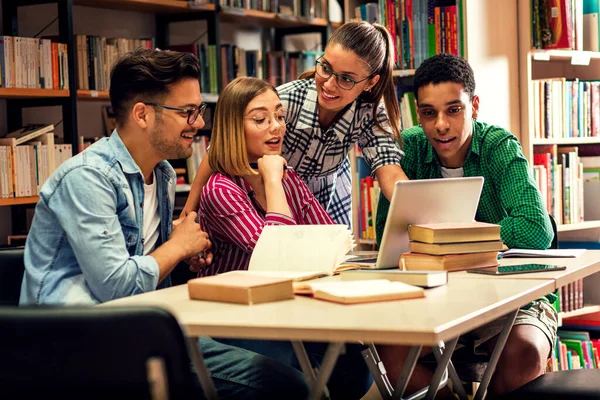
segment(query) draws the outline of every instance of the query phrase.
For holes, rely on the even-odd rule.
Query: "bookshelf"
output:
[[[8,206],[19,205],[36,204],[39,200],[39,196],[30,196],[28,197],[5,198],[0,198],[0,206]]]
[[[64,90],[25,88],[4,88],[0,87],[0,98],[7,99],[32,99],[55,98],[59,97],[62,98],[69,97],[69,90]]]

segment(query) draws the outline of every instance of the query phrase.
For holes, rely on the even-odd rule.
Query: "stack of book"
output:
[[[399,264],[400,269],[411,270],[437,270],[454,271],[488,267],[498,265],[497,257],[499,251],[503,249],[503,244],[500,238],[500,225],[476,222],[468,223],[446,223],[413,225],[409,226],[410,252],[402,254]]]

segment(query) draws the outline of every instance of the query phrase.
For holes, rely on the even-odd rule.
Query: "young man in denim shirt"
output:
[[[190,259],[201,266],[211,262],[209,235],[202,231],[193,212],[172,229],[172,221],[176,176],[167,159],[188,158],[192,153],[193,135],[205,125],[202,116],[205,106],[202,102],[199,80],[201,68],[196,58],[190,54],[157,50],[139,49],[124,56],[114,67],[111,73],[110,97],[118,126],[109,138],[105,138],[61,165],[43,186],[25,249],[25,273],[22,285],[20,303],[24,305],[94,305],[118,298],[151,291],[171,284],[168,275],[180,261]],[[306,398],[307,389],[300,372],[252,352],[223,344],[203,337],[200,346],[221,397],[257,398]],[[199,252],[204,252],[205,258],[198,258]]]

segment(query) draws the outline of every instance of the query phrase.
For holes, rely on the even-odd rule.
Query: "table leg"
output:
[[[391,384],[387,375],[385,367],[379,357],[378,353],[374,344],[370,343],[362,352],[364,358],[375,381],[377,387],[383,400],[391,400],[394,389]]]
[[[209,371],[205,364],[203,356],[198,344],[198,337],[191,337],[187,339],[188,349],[191,356],[192,362],[204,393],[207,400],[218,400],[218,395]]]
[[[310,389],[309,399],[320,400],[326,390],[326,384],[332,373],[337,360],[339,356],[345,348],[343,343],[330,343],[327,349],[317,376],[314,383]]]
[[[393,394],[392,399],[397,400],[401,399],[405,391],[417,362],[420,355],[422,349],[422,345],[410,346],[408,354],[403,366],[401,373],[398,378],[396,384]]]
[[[506,320],[498,339],[485,372],[482,378],[482,380],[474,398],[474,400],[482,400],[484,399],[492,376],[494,372],[501,354],[503,350],[513,325],[518,311],[517,309],[513,312],[507,314]]]
[[[441,357],[438,361],[438,365],[434,373],[425,398],[427,400],[433,400],[436,395],[443,377],[447,370],[449,362],[458,341],[458,337],[446,343],[446,347]]]
[[[460,400],[468,400],[468,397],[463,387],[462,382],[455,369],[451,360],[448,365],[448,369],[449,377],[453,384],[454,392],[458,395]],[[440,347],[436,346],[432,348],[437,361],[441,358],[443,352]]]

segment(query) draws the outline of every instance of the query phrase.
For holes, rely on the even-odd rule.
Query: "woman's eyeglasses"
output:
[[[320,59],[315,62],[316,72],[319,76],[325,79],[329,79],[332,75],[335,76],[336,83],[340,88],[345,90],[349,90],[353,89],[355,85],[366,80],[372,76],[370,76],[358,81],[346,75],[340,74],[334,72],[329,65],[322,63]]]
[[[264,130],[268,129],[271,124],[272,120],[270,116],[272,115],[277,122],[282,126],[285,126],[286,122],[286,110],[282,109],[277,110],[277,111],[270,113],[262,111],[258,112],[250,117],[245,117],[245,119],[250,119],[254,120],[256,127],[260,130]]]
[[[175,111],[183,114],[187,114],[187,122],[190,126],[195,123],[198,117],[202,117],[206,109],[207,105],[202,103],[198,108],[187,109],[181,108],[168,106],[155,103],[143,103],[149,106],[162,108],[168,110]]]

